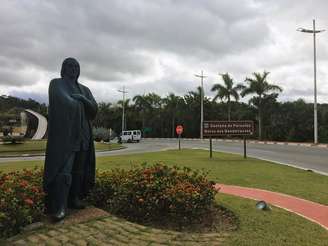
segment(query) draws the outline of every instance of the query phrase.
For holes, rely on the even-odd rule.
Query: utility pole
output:
[[[203,70],[201,70],[201,75],[194,74],[196,75],[194,76],[201,78],[201,114],[200,131],[200,138],[203,139],[203,123],[204,119],[203,108],[204,94],[203,83],[203,79],[207,77],[203,75]]]
[[[125,90],[125,86],[123,86],[123,90],[117,90],[122,93],[123,97],[122,108],[122,132],[124,131],[126,126],[125,115],[125,94],[129,93]]]
[[[316,30],[315,25],[315,20],[313,20],[313,29],[298,28],[297,31],[303,32],[305,33],[309,33],[313,34],[314,60],[314,144],[318,144],[318,128],[317,109],[317,83],[316,79],[317,75],[317,71],[316,66],[317,68],[316,61],[316,33],[319,33],[324,31],[326,30]]]

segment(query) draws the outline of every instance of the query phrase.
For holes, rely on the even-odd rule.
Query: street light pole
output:
[[[125,86],[123,86],[123,90],[117,90],[123,94],[122,110],[122,133],[125,129],[125,124],[126,126],[125,117],[125,94],[129,93],[125,90]]]
[[[317,144],[318,144],[318,130],[317,113],[317,89],[316,72],[317,74],[316,67],[316,39],[315,24],[315,20],[313,20],[313,38],[314,56],[314,143]]]
[[[297,31],[308,33],[312,33],[313,34],[313,38],[314,56],[314,143],[317,144],[318,144],[318,128],[317,109],[317,83],[316,79],[317,75],[316,66],[316,33],[319,33],[324,31],[326,30],[316,30],[315,24],[315,20],[313,20],[313,28],[312,30],[303,28],[298,28]]]
[[[200,138],[203,139],[203,123],[204,117],[203,108],[204,94],[203,83],[203,79],[207,77],[203,75],[203,70],[202,70],[200,75],[195,74],[195,76],[201,78],[201,114],[200,131]]]

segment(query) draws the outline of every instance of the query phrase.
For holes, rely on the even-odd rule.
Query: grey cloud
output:
[[[134,1],[128,3],[116,0],[108,1],[58,1],[54,2],[40,1],[17,1],[6,1],[0,13],[2,40],[1,44],[2,56],[8,59],[18,59],[21,64],[49,72],[57,72],[63,59],[68,56],[74,56],[81,59],[85,67],[85,76],[93,80],[110,81],[125,80],[137,75],[143,75],[151,72],[154,57],[144,56],[143,51],[151,52],[155,55],[159,52],[166,52],[188,57],[196,57],[200,59],[212,59],[235,52],[261,45],[269,34],[265,22],[260,21],[261,14],[247,1],[239,1],[238,6],[230,1],[221,1],[215,3],[211,1],[188,1]],[[17,79],[16,85],[25,83]]]
[[[328,5],[327,1],[319,1],[315,4],[309,0],[292,1],[276,0],[261,1],[257,0],[221,1],[203,0],[164,0],[152,1],[140,0],[130,1],[110,0],[94,1],[80,0],[66,1],[62,0],[54,1],[31,0],[27,1],[15,0],[3,2],[0,11],[1,52],[0,59],[0,85],[12,85],[17,86],[31,84],[31,88],[44,75],[59,74],[61,63],[64,58],[70,56],[76,57],[81,65],[81,82],[91,84],[100,98],[107,98],[103,91],[115,93],[118,86],[123,84],[130,85],[132,93],[141,93],[145,90],[151,90],[163,96],[171,91],[183,94],[199,85],[190,77],[202,68],[208,73],[229,72],[239,80],[255,71],[260,72],[265,69],[272,72],[272,80],[286,87],[283,97],[294,96],[289,87],[297,87],[298,81],[311,80],[312,74],[308,71],[311,67],[312,49],[311,37],[300,36],[295,30],[298,26],[311,27],[312,13],[319,19],[319,26],[328,26],[326,11]],[[318,43],[318,57],[320,66],[327,60],[328,48],[323,34]],[[328,79],[328,74],[320,72],[323,81]],[[208,86],[219,81],[208,81]],[[172,59],[162,59],[171,55]]]

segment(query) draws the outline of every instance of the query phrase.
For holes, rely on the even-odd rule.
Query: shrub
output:
[[[0,237],[7,237],[15,234],[19,232],[21,228],[27,225],[41,220],[44,209],[44,194],[41,188],[43,170],[37,168],[33,170],[24,170],[20,172],[0,173]]]
[[[103,208],[114,214],[120,215],[128,219],[141,222],[154,221],[159,221],[164,218],[177,223],[184,224],[192,221],[196,221],[209,211],[214,204],[214,199],[217,192],[213,187],[214,183],[207,180],[207,173],[192,170],[188,168],[170,167],[160,164],[149,166],[145,164],[130,170],[115,169],[110,171],[98,173],[95,187],[89,196],[89,199],[95,206]]]
[[[105,142],[109,142],[110,140],[110,130],[109,130],[105,128],[99,127],[101,128],[93,128],[93,132],[94,140],[98,142],[102,140]]]

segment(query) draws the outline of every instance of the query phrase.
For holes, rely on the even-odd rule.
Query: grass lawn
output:
[[[251,158],[244,160],[242,156],[215,152],[213,154],[213,159],[208,159],[209,151],[197,150],[185,150],[179,151],[175,150],[154,153],[138,154],[97,158],[97,165],[98,169],[103,170],[114,168],[130,168],[135,164],[146,163],[162,162],[168,165],[175,165],[186,166],[196,169],[204,169],[210,171],[209,176],[213,181],[229,184],[260,188],[275,191],[286,193],[328,205],[328,177],[310,172]],[[217,196],[218,202],[236,213],[240,220],[240,229],[232,233],[224,245],[328,245],[328,232],[319,226],[301,217],[275,207],[271,211],[265,212],[256,210],[254,201],[221,194]],[[36,165],[42,165],[42,161],[30,161],[28,162],[14,162],[6,164],[0,164],[0,171],[7,171],[25,168],[30,168]]]
[[[3,156],[19,155],[28,154],[44,154],[46,147],[46,140],[33,140],[28,141],[23,142],[25,143],[11,144],[0,144],[0,157]],[[122,146],[116,143],[110,143],[110,144],[95,142],[95,145],[96,151],[104,151],[109,150],[116,149],[121,147]]]

